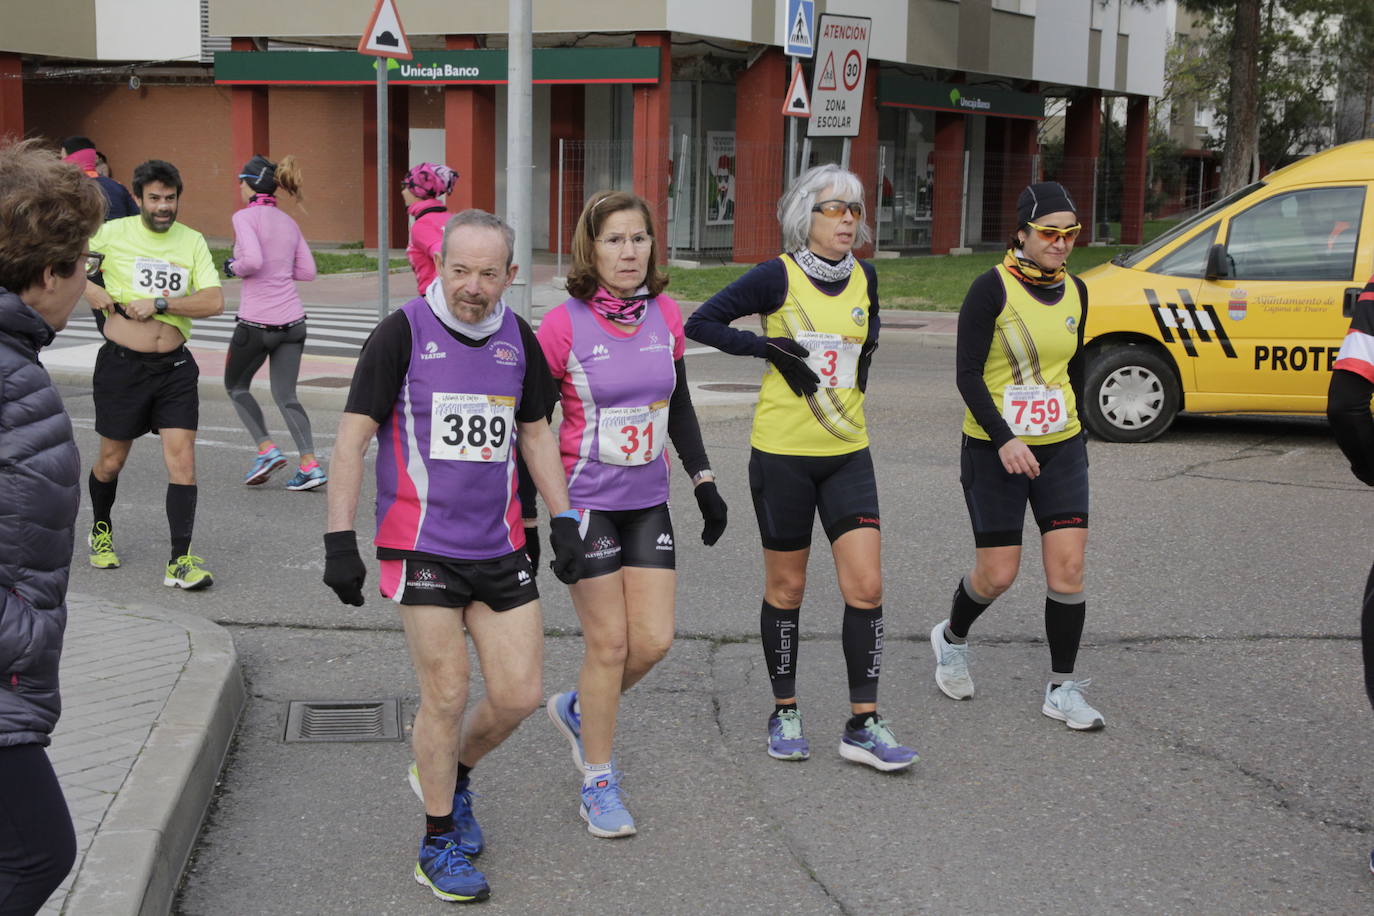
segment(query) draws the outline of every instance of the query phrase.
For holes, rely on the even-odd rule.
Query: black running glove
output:
[[[223,263],[223,271],[226,278],[235,278],[236,276],[232,268],[233,262],[233,258],[226,258]]]
[[[865,344],[861,349],[857,367],[856,380],[858,389],[866,394],[869,372],[873,355],[878,347],[877,341],[873,341],[871,345]]]
[[[525,526],[525,533],[526,541],[525,550],[536,578],[541,554],[541,545],[537,525]]]
[[[810,351],[792,339],[784,337],[771,337],[766,339],[766,358],[778,369],[793,392],[799,397],[815,394],[819,385],[819,376],[804,362]]]
[[[341,602],[355,606],[363,606],[364,600],[361,589],[366,577],[366,568],[358,551],[355,532],[351,530],[324,533],[325,555],[325,569],[322,581],[335,592]]]
[[[550,523],[550,541],[554,556],[550,566],[557,578],[565,584],[573,584],[582,577],[582,564],[585,551],[578,520],[570,517],[554,517]]]
[[[694,493],[705,524],[702,533],[702,542],[707,546],[714,545],[726,529],[727,517],[727,505],[719,493],[715,481],[704,481],[694,486]]]

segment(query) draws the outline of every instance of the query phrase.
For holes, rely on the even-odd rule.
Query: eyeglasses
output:
[[[642,250],[651,246],[653,241],[651,236],[642,233],[629,236],[614,235],[596,239],[597,243],[609,250],[621,250],[628,240],[636,250]]]
[[[1068,242],[1073,242],[1083,227],[1079,224],[1063,228],[1048,226],[1027,222],[1026,225],[1037,232],[1041,239],[1047,242],[1052,242],[1061,238]]]
[[[841,217],[846,209],[856,218],[860,218],[864,210],[863,203],[859,201],[846,201],[833,199],[816,203],[812,208],[812,212],[818,212],[829,218]]]
[[[82,253],[85,274],[87,278],[94,278],[99,274],[105,256],[101,253],[87,251]]]

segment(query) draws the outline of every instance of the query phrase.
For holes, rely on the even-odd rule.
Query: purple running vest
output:
[[[563,304],[570,317],[572,340],[562,392],[563,417],[559,432],[560,447],[573,507],[616,511],[650,507],[667,501],[669,493],[667,446],[667,406],[676,384],[673,354],[674,341],[658,301],[652,302],[635,334],[627,338],[612,334],[599,325],[590,307],[576,299]],[[653,428],[655,458],[646,463],[625,466],[603,462],[600,422],[607,409],[642,408],[661,403],[659,420]],[[613,454],[627,454],[640,461],[651,451],[646,424],[629,415],[612,426],[616,441],[607,443]]]
[[[391,415],[378,429],[376,546],[415,551],[466,560],[482,560],[503,556],[523,547],[525,541],[516,481],[515,416],[523,386],[526,363],[521,334],[514,312],[508,309],[500,327],[481,347],[471,347],[457,341],[421,297],[402,306],[411,327],[411,356],[407,376]],[[496,460],[461,460],[460,455],[489,456]],[[436,395],[440,413],[435,415]]]

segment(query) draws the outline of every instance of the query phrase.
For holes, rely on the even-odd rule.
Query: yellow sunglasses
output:
[[[1063,228],[1048,226],[1027,222],[1026,225],[1037,232],[1042,239],[1047,242],[1052,242],[1060,238],[1072,243],[1083,227],[1078,224]]]

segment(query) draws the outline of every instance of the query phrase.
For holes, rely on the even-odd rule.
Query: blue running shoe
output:
[[[327,477],[324,470],[317,465],[308,471],[300,469],[290,478],[286,485],[287,490],[300,491],[314,489],[327,483]]]
[[[271,474],[287,464],[287,460],[277,447],[274,446],[266,452],[258,455],[243,481],[246,485],[253,486],[259,485],[267,481]]]
[[[865,764],[882,771],[894,771],[906,768],[919,759],[916,750],[902,745],[898,742],[884,719],[874,714],[867,717],[862,728],[853,730],[846,725],[839,749],[842,757],[851,761]]]
[[[483,874],[475,868],[451,835],[435,835],[422,838],[414,874],[417,883],[429,887],[436,897],[446,901],[467,903],[485,900],[490,896],[490,890]]]
[[[579,776],[584,773],[584,761],[580,730],[580,715],[573,710],[577,695],[576,691],[557,693],[550,697],[546,705],[547,714],[551,720],[567,738],[571,746],[572,755]]]
[[[584,785],[581,791],[580,815],[587,823],[588,831],[595,836],[606,838],[614,838],[634,835],[637,831],[632,818],[624,806],[618,784],[619,774],[612,770],[607,776],[598,779],[591,785]]]
[[[475,858],[480,855],[484,848],[484,838],[472,809],[472,799],[475,794],[469,790],[470,779],[465,778],[458,782],[453,799],[453,807],[452,814],[455,828],[453,835],[462,852],[470,858]],[[415,795],[423,802],[423,793],[419,780],[418,765],[412,761],[407,774],[408,782]]]
[[[781,760],[805,760],[809,758],[809,744],[802,732],[802,721],[799,711],[792,709],[786,709],[769,718],[768,752],[771,757]]]

